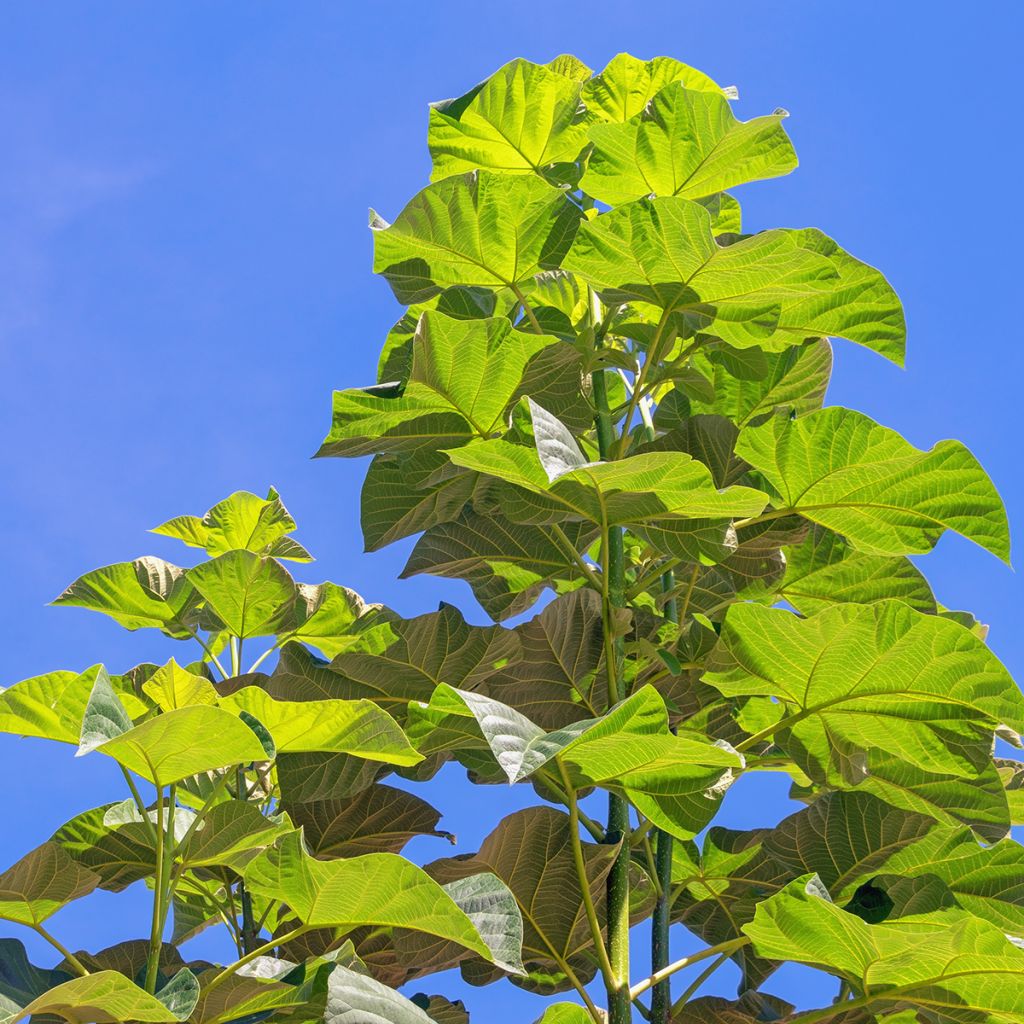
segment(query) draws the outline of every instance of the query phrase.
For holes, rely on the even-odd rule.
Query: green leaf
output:
[[[211,508],[203,517],[179,516],[153,529],[154,533],[179,539],[189,546],[203,549],[212,557],[236,550],[247,550],[257,554],[303,562],[312,561],[312,556],[287,535],[296,529],[296,524],[273,487],[264,500],[249,491],[238,491]]]
[[[214,806],[205,814],[199,828],[195,830],[178,853],[181,863],[190,868],[220,865],[227,865],[240,872],[245,863],[263,849],[269,846],[289,828],[285,822],[265,817],[255,805],[239,800],[228,800]]]
[[[540,172],[553,163],[573,161],[587,142],[585,126],[576,122],[581,82],[542,65],[517,58],[504,66],[465,98],[431,105],[427,142],[434,162],[432,180],[479,168],[516,173]]]
[[[592,1024],[592,1017],[584,1007],[573,1003],[559,1003],[549,1006],[535,1024]]]
[[[243,550],[235,550],[188,570],[188,579],[205,600],[207,608],[216,615],[228,632],[242,639],[255,636],[272,634],[284,623],[292,612],[296,594],[295,584],[290,575],[276,560]]]
[[[335,964],[324,962],[297,966],[289,962],[261,956],[228,978],[214,989],[207,987],[218,971],[205,972],[198,978],[203,988],[191,1019],[194,1024],[227,1024],[232,1021],[261,1020],[272,1014],[275,1021],[308,1021],[325,1008],[329,977],[335,969]]]
[[[546,587],[564,592],[581,582],[580,571],[571,551],[585,547],[595,531],[568,523],[563,531],[566,541],[558,537],[554,527],[530,526],[511,522],[496,512],[484,515],[467,509],[454,521],[433,526],[417,541],[400,577],[406,578],[423,573],[466,580],[483,609],[497,622],[531,608]]]
[[[260,687],[247,686],[220,699],[220,708],[239,714],[248,714],[266,728],[279,752],[289,753],[321,751],[346,753],[372,760],[409,766],[422,759],[411,747],[394,719],[371,700],[313,700],[291,701],[277,700]]]
[[[186,1007],[177,1002],[171,1009],[156,996],[151,995],[119,973],[107,970],[70,980],[53,988],[34,999],[17,1012],[0,1017],[3,1024],[15,1024],[24,1019],[46,1015],[57,1015],[74,1024],[119,1024],[130,1021],[144,1022],[148,1024],[168,1024],[186,1019],[192,1011],[192,1006]]]
[[[26,736],[39,737],[79,745],[82,723],[90,697],[101,673],[111,688],[116,690],[121,702],[133,714],[142,715],[148,708],[135,696],[124,677],[109,677],[102,665],[96,665],[79,674],[68,671],[58,671],[24,680],[0,692],[0,731]]]
[[[157,670],[142,686],[143,692],[163,711],[173,710],[177,708],[195,704],[214,705],[217,701],[217,692],[214,686],[206,677],[194,674],[178,666],[175,660],[171,659],[168,663]]]
[[[799,416],[820,408],[830,379],[833,359],[831,346],[825,339],[816,339],[800,345],[793,345],[780,352],[763,352],[763,362],[751,376],[738,376],[722,353],[700,350],[691,357],[691,364],[711,381],[714,396],[705,401],[691,396],[687,402],[692,414],[709,413],[727,416],[739,426],[755,423],[779,410]],[[745,349],[748,354],[757,349]]]
[[[814,526],[801,544],[784,548],[785,572],[774,592],[774,598],[787,601],[800,612],[810,615],[838,603],[869,603],[889,599],[898,599],[919,611],[934,613],[936,609],[935,599],[925,577],[908,558],[873,555],[855,550],[831,531]]]
[[[452,839],[448,834],[436,829],[441,814],[425,801],[406,791],[375,783],[355,796],[304,802],[288,802],[286,806],[289,817],[296,826],[302,829],[307,846],[312,854],[321,859],[335,859],[383,852],[397,854],[415,836],[436,836]]]
[[[47,842],[36,848],[0,875],[0,918],[31,926],[40,924],[65,905],[93,891],[100,882],[100,877],[77,863],[57,843]]]
[[[781,702],[786,712],[772,736],[812,778],[831,772],[850,783],[863,781],[866,771],[865,752],[878,747],[929,773],[977,776],[988,762],[992,732],[1002,723],[1020,732],[1024,725],[1024,699],[1006,670],[982,642],[956,623],[915,611],[900,602],[888,601],[866,606],[842,605],[803,620],[788,611],[744,603],[730,608],[711,669],[703,679],[727,696],[764,695]]]
[[[722,247],[713,238],[710,214],[701,205],[675,196],[638,200],[582,224],[563,266],[595,287],[608,303],[648,301],[668,312],[687,315],[691,326],[739,347],[757,346],[776,351],[819,335],[843,337],[872,349],[897,362],[902,362],[905,328],[901,304],[881,274],[855,259],[816,229],[774,229]]]
[[[110,738],[102,739],[95,733],[82,753],[97,750],[113,758],[124,767],[158,786],[169,784],[199,773],[225,767],[268,760],[268,756],[258,735],[242,720],[223,708],[195,705],[161,714]]]
[[[758,470],[779,495],[775,503],[843,535],[856,547],[871,554],[894,555],[928,552],[946,529],[952,529],[1008,562],[1009,538],[1005,509],[992,483],[969,450],[957,441],[942,441],[926,452],[913,447],[899,435],[858,412],[834,406],[794,420],[778,417],[741,433],[736,452]]]
[[[371,461],[361,492],[361,523],[366,550],[373,551],[402,538],[457,519],[473,494],[476,476],[452,465],[443,453],[422,449],[414,453],[402,455],[378,455]]]
[[[374,271],[385,276],[399,301],[406,304],[422,301],[453,285],[527,290],[534,274],[559,266],[574,236],[581,214],[561,192],[537,177],[482,171],[448,177],[429,186],[415,196],[390,226],[378,218],[373,221],[375,246]]]
[[[626,122],[593,125],[588,133],[593,146],[581,184],[582,190],[602,202],[614,206],[647,196],[678,196],[694,199],[716,193],[743,183],[787,174],[797,166],[796,155],[781,123],[787,112],[780,111],[742,123],[735,118],[725,97],[718,92],[689,90],[679,83],[663,88],[640,112]]]
[[[300,641],[316,647],[329,657],[333,657],[357,643],[361,632],[385,622],[391,614],[380,604],[368,604],[355,592],[330,582],[317,585],[298,584],[295,611],[300,624],[279,634],[277,644],[282,645],[290,641]]]
[[[618,461],[593,463],[563,474],[550,483],[535,449],[502,440],[489,440],[447,452],[454,463],[500,479],[526,492],[516,505],[503,502],[507,515],[514,520],[543,522],[559,515],[607,525],[642,524],[706,517],[755,516],[765,507],[765,494],[747,487],[732,487],[720,492],[705,465],[680,452],[665,452],[635,455]]]
[[[317,456],[357,456],[369,453],[398,453],[454,446],[507,430],[508,410],[516,398],[529,363],[547,346],[560,343],[553,337],[519,331],[504,317],[479,320],[457,320],[429,310],[421,315],[414,340],[411,376],[404,388],[394,391],[379,387],[335,392],[332,427]]]
[[[412,1001],[423,1009],[436,1024],[469,1024],[469,1016],[462,1001],[458,1000],[453,1002],[442,996],[435,995],[429,997],[423,994],[418,994],[412,997]]]
[[[585,84],[582,91],[582,99],[590,116],[601,121],[623,122],[639,114],[660,91],[673,83],[679,82],[687,89],[730,96],[732,91],[723,89],[705,74],[672,58],[658,57],[646,62],[625,53],[621,53],[612,59],[604,70]]]
[[[152,555],[129,562],[119,563],[91,571],[78,579],[51,603],[58,605],[68,605],[103,612],[127,629],[158,628],[170,636],[180,639],[193,635],[193,614],[201,598],[184,570]]]
[[[300,834],[291,833],[250,862],[245,872],[246,886],[256,895],[286,902],[302,923],[310,927],[328,927],[349,930],[366,925],[412,928],[457,943],[491,961],[492,953],[469,918],[442,888],[421,869],[394,854],[379,853],[344,860],[318,861],[305,852]]]
[[[864,1007],[875,1012],[910,1007],[946,1023],[971,1020],[1018,1021],[1024,1018],[1024,988],[1019,983],[1024,966],[1024,952],[998,929],[969,917],[952,917],[949,922],[882,923],[870,925],[820,896],[820,883],[813,879],[798,880],[759,906],[754,921],[743,928],[759,954],[774,959],[794,960],[820,967],[856,984],[863,994],[854,1000],[851,1008]]]

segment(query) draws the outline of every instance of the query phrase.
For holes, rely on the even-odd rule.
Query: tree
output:
[[[149,556],[86,573],[56,600],[197,645],[198,661],[44,674],[0,692],[0,729],[111,756],[123,769],[128,799],[83,811],[0,877],[0,917],[36,931],[61,953],[55,969],[34,967],[16,939],[0,942],[0,999],[7,1022],[53,1014],[75,1021],[304,1021],[462,1024],[466,1010],[442,996],[395,991],[455,965],[472,985],[503,980],[551,997],[543,1024],[752,1021],[1024,1022],[1024,851],[1007,833],[1024,818],[1024,767],[992,752],[1024,731],[1024,700],[972,616],[941,607],[913,561],[950,528],[1008,561],[1007,517],[994,487],[967,448],[947,440],[924,452],[854,410],[823,406],[835,336],[902,360],[904,314],[886,279],[813,228],[742,234],[739,203],[725,190],[796,166],[780,112],[744,123],[732,116],[729,92],[679,61],[620,56],[597,76],[571,56],[541,66],[517,59],[466,95],[430,109],[434,180],[389,224],[374,214],[375,263],[407,310],[386,338],[377,385],[339,392],[321,456],[372,456],[361,501],[367,549],[418,534],[406,571],[465,579],[495,625],[471,626],[453,606],[408,620],[333,583],[298,584],[284,564],[310,560],[278,495],[233,494],[201,517],[183,515],[156,528],[208,556],[188,569]],[[438,811],[385,778],[425,779],[453,760],[478,784],[532,785],[538,804],[501,820],[479,850],[417,867],[399,854],[410,837],[440,833]],[[148,937],[95,953],[68,951],[45,924],[56,909],[100,887],[116,891],[141,880],[154,891]],[[759,771],[783,772],[806,807],[777,824],[745,833],[712,824],[734,781]],[[836,976],[835,1003],[801,1014],[769,992],[772,972],[789,960]],[[225,926],[238,950],[233,964],[188,963],[176,947],[211,925]],[[730,959],[743,973],[736,1001],[701,996],[703,981]],[[670,927],[687,927],[706,947],[669,963]],[[652,974],[638,977],[629,956],[650,917]]]

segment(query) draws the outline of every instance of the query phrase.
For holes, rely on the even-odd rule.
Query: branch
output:
[[[686,967],[709,958],[719,956],[723,954],[730,955],[737,950],[749,944],[751,940],[746,937],[733,939],[680,959],[633,986],[629,990],[630,997],[634,998],[651,988],[659,982]]]

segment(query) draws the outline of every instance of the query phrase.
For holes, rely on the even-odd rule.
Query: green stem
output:
[[[197,631],[185,626],[190,635],[198,642],[207,656],[220,672],[223,679],[228,679],[228,674],[214,652],[209,646],[201,637]]]
[[[711,975],[729,959],[730,953],[726,952],[710,963],[691,983],[672,1006],[671,1011],[673,1016],[679,1013],[682,1009],[698,991]]]
[[[149,816],[148,810],[128,770],[122,766],[120,766],[123,775],[132,795],[134,801],[143,821],[148,828],[152,840],[156,843],[156,828]]]
[[[27,925],[38,934],[58,951],[75,971],[82,976],[86,976],[90,973],[80,961],[61,943],[40,924],[36,923]]]
[[[156,806],[156,854],[153,901],[149,950],[144,988],[151,994],[155,992],[159,961],[162,945],[164,875],[166,835],[164,825],[164,788],[158,784]]]
[[[628,840],[630,830],[629,806],[625,798],[609,792],[605,843],[621,845],[607,879],[607,931],[611,978],[606,982],[609,1024],[630,1024],[632,1013],[629,989],[629,896],[630,846]],[[622,528],[604,525],[602,531],[602,605],[609,706],[623,699],[622,673],[623,645],[614,639],[614,611],[624,605],[624,550]],[[592,372],[592,389],[596,413],[595,423],[600,457],[605,461],[614,458],[616,439],[608,398],[606,371],[601,369]],[[599,327],[600,305],[596,295],[592,295],[592,315],[596,339],[603,337]]]
[[[233,964],[225,968],[211,980],[209,984],[204,987],[203,994],[206,996],[244,966],[260,956],[270,952],[276,948],[284,945],[305,933],[309,930],[309,926],[303,925],[279,937],[273,938],[267,942],[247,952]]]
[[[658,893],[652,920],[652,944],[651,949],[652,973],[656,974],[668,967],[670,951],[669,947],[671,907],[670,901],[673,837],[665,831],[656,830],[655,876]],[[654,985],[651,998],[651,1024],[669,1024],[672,1010],[671,977],[667,975]],[[675,597],[669,597],[665,603],[664,614],[666,619],[679,625],[679,610]],[[675,579],[673,570],[669,570],[662,575],[662,592],[671,595],[675,587]]]
[[[533,310],[522,291],[514,284],[510,286],[517,299],[523,311],[530,323],[535,333],[539,334],[543,334],[543,330]]]
[[[260,665],[273,653],[277,650],[280,645],[280,641],[278,641],[260,655],[257,658],[249,668],[249,672],[252,673],[256,672]]]
[[[240,880],[238,884],[238,892],[242,915],[241,937],[243,953],[249,955],[255,947],[258,937],[258,931],[255,925],[251,896],[245,886],[244,880]],[[239,765],[236,770],[236,782],[239,799],[247,800],[247,789],[244,769]]]
[[[630,988],[629,995],[633,998],[652,988],[664,978],[668,977],[686,967],[712,957],[716,957],[723,954],[730,955],[740,948],[750,943],[751,939],[743,937],[718,944],[686,957],[682,958],[654,973],[649,977]]]

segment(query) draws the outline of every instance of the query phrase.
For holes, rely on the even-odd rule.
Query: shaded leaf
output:
[[[100,877],[72,859],[59,844],[51,841],[43,844],[26,855],[0,875],[0,918],[31,926],[40,924],[65,905],[93,891],[100,882]]]

